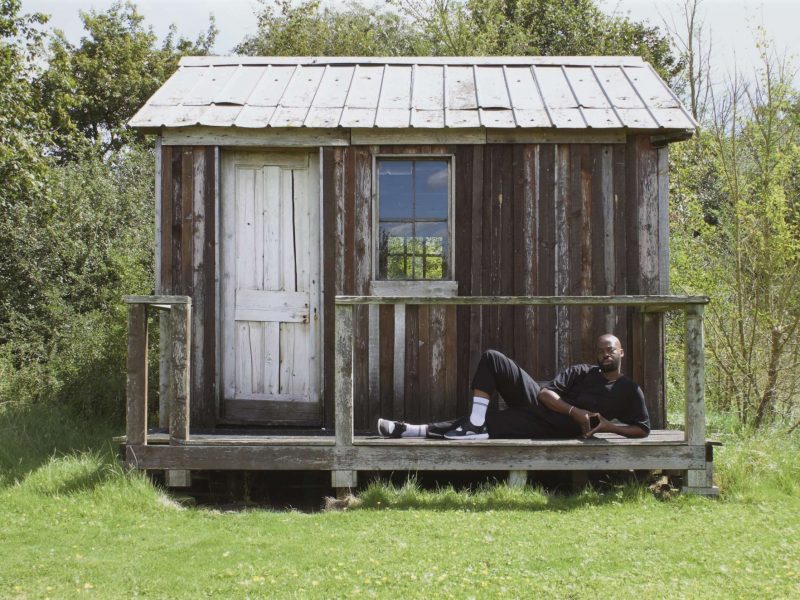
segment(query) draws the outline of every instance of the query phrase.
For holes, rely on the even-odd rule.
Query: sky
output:
[[[800,36],[797,32],[800,21],[800,0],[704,0],[699,13],[711,31],[714,54],[712,60],[720,77],[732,72],[734,68],[747,75],[752,74],[758,63],[753,31],[758,26],[763,26],[778,51],[793,57],[793,63],[800,66]],[[193,39],[207,30],[210,14],[215,16],[219,32],[214,50],[216,54],[228,54],[247,35],[256,32],[255,11],[261,4],[256,0],[137,0],[136,4],[150,26],[163,38],[172,22],[177,24],[179,34]],[[106,10],[114,0],[22,0],[23,12],[44,12],[51,15],[50,26],[62,29],[71,41],[79,41],[82,31],[78,12],[87,9]],[[676,19],[682,0],[596,0],[602,9],[609,14],[626,15],[635,20],[661,26]],[[328,0],[327,5],[336,5],[336,1]],[[800,84],[800,72],[794,80]]]

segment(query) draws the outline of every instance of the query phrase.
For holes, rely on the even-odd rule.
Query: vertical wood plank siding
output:
[[[631,136],[626,144],[491,144],[483,146],[402,146],[323,148],[324,238],[334,260],[325,260],[325,324],[333,323],[333,294],[366,294],[373,269],[371,247],[371,153],[452,154],[455,158],[454,272],[459,295],[663,294],[667,241],[665,193],[663,161],[647,136]],[[378,415],[423,422],[459,415],[467,409],[471,376],[483,349],[495,348],[514,357],[539,380],[548,379],[568,363],[593,361],[595,336],[610,329],[617,333],[627,351],[622,367],[643,386],[654,427],[665,426],[663,320],[660,315],[643,316],[633,309],[619,308],[406,307],[403,400],[395,403],[393,386],[395,358],[395,321],[392,306],[379,308],[379,398],[369,398],[368,309],[354,311],[355,430],[371,430]],[[332,368],[325,371],[325,425],[333,426]],[[325,326],[325,365],[333,365],[333,330]]]
[[[185,147],[177,146],[162,146],[162,169],[161,216],[162,220],[161,269],[161,289],[163,294],[191,295],[193,300],[193,316],[191,326],[192,351],[190,369],[191,405],[190,424],[193,429],[214,427],[217,418],[215,356],[216,349],[215,262],[216,226],[215,222],[216,182],[214,147],[208,146]]]
[[[368,294],[372,271],[372,154],[449,154],[454,156],[454,272],[460,295],[648,294],[664,292],[667,244],[664,154],[652,147],[648,136],[631,136],[626,144],[513,144],[438,146],[327,147],[322,150],[324,330],[324,426],[333,427],[334,295]],[[371,430],[378,415],[417,421],[437,420],[466,412],[471,376],[483,349],[496,348],[516,358],[539,380],[547,379],[571,362],[592,360],[594,337],[613,328],[627,349],[622,367],[644,387],[654,427],[664,426],[663,320],[659,314],[643,317],[632,309],[469,307],[406,307],[404,345],[395,345],[396,325],[393,307],[383,306],[378,309],[379,383],[369,396],[369,308],[354,309],[355,430]],[[192,295],[195,313],[192,324],[191,423],[193,428],[213,427],[216,422],[216,330],[215,271],[217,182],[213,147],[162,146],[162,208],[161,293]],[[395,398],[395,364],[404,364],[402,398]],[[405,349],[404,361],[394,360],[397,349]]]

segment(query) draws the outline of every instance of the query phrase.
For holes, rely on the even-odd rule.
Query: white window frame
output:
[[[373,294],[384,295],[421,295],[434,291],[448,295],[457,295],[457,282],[455,278],[455,237],[454,233],[455,209],[455,174],[456,164],[455,155],[451,153],[436,154],[432,153],[419,154],[397,153],[374,153],[372,157],[372,257],[372,284]],[[383,159],[396,160],[428,160],[435,159],[447,161],[449,170],[447,227],[449,243],[448,259],[449,263],[449,277],[445,279],[426,279],[404,280],[379,279],[379,218],[378,162]],[[395,290],[403,290],[406,294],[394,293]],[[383,290],[383,294],[378,294],[378,290]]]

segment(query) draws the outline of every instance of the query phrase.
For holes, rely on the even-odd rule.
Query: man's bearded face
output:
[[[622,350],[618,342],[606,339],[602,337],[597,349],[598,355],[598,363],[599,367],[602,372],[612,372],[619,371],[623,354]]]

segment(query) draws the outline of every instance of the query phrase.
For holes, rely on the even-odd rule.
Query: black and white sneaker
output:
[[[488,430],[485,425],[479,426],[473,425],[468,419],[466,421],[454,429],[444,434],[444,438],[450,440],[484,440],[489,438]]]
[[[426,438],[443,439],[446,433],[456,428],[464,422],[468,421],[468,417],[460,417],[462,418],[427,424]]]
[[[380,436],[391,438],[400,438],[402,434],[406,429],[406,424],[402,422],[388,420],[379,418],[377,424],[377,431]]]

